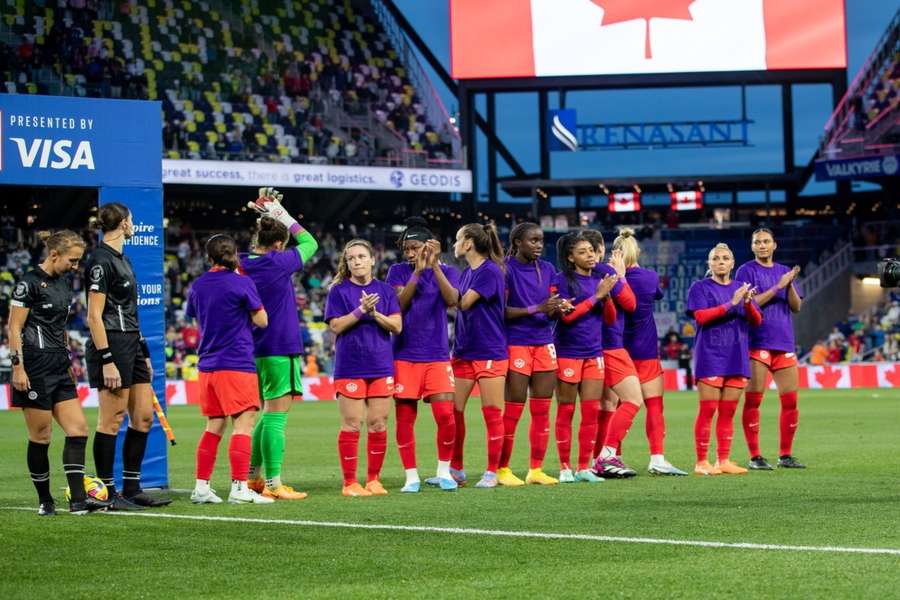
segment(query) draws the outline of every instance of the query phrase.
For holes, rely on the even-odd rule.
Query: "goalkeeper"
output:
[[[302,396],[303,349],[292,278],[317,251],[319,243],[281,205],[282,194],[271,188],[260,188],[258,201],[247,203],[259,216],[250,254],[241,254],[241,268],[254,282],[269,318],[269,328],[253,330],[255,353],[259,386],[264,406],[262,417],[258,420],[253,432],[248,487],[267,497],[286,500],[304,499],[307,494],[296,491],[282,482],[281,473],[285,449],[285,431],[288,413],[293,399]],[[292,236],[298,245],[289,248],[287,243]]]

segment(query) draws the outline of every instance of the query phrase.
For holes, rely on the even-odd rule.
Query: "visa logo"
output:
[[[29,143],[23,138],[10,137],[9,139],[16,143],[22,166],[26,168],[33,168],[37,160],[37,168],[66,169],[77,169],[85,167],[89,170],[94,170],[95,168],[90,141],[80,141],[72,154],[73,141],[64,139],[58,140],[36,138]]]

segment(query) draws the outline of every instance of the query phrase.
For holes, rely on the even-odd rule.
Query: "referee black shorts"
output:
[[[29,408],[45,410],[52,410],[57,403],[77,398],[76,383],[70,371],[71,363],[69,356],[65,351],[47,352],[26,352],[22,356],[30,386],[28,390],[24,392],[19,391],[11,386],[12,395],[11,400],[12,406],[19,408]]]
[[[107,331],[107,338],[114,362],[120,374],[122,382],[122,388],[128,388],[136,384],[151,384],[151,376],[140,343],[140,332],[127,332]],[[90,387],[100,390],[105,389],[102,371],[102,359],[91,339],[86,346],[86,361]]]

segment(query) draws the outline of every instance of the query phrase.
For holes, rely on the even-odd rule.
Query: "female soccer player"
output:
[[[500,485],[519,486],[525,483],[551,485],[559,482],[542,471],[549,435],[550,405],[556,381],[557,358],[553,340],[554,318],[561,305],[559,295],[550,293],[550,285],[555,273],[554,265],[540,258],[543,252],[544,238],[541,226],[526,221],[515,226],[510,233],[506,270],[507,302],[505,314],[509,357],[508,392],[503,415],[504,439],[497,478]],[[524,482],[515,475],[509,467],[517,425],[524,408],[527,399],[531,416],[529,435],[531,450],[529,471]]]
[[[593,243],[597,262],[595,270],[600,275],[616,275],[618,280],[610,294],[616,305],[615,320],[603,322],[603,350],[605,369],[605,386],[598,430],[599,452],[594,464],[594,469],[599,476],[613,478],[625,478],[635,476],[636,472],[622,462],[619,456],[621,444],[643,402],[640,383],[635,366],[624,347],[623,340],[626,314],[636,310],[636,299],[626,279],[626,272],[621,250],[613,250],[608,264],[602,262],[605,256],[605,243],[600,232],[587,229],[583,234]]]
[[[621,228],[613,244],[613,250],[621,252],[626,269],[626,277],[636,299],[636,308],[632,313],[625,312],[624,347],[634,363],[639,379],[646,412],[646,433],[650,447],[650,462],[647,471],[652,474],[684,476],[688,474],[672,465],[664,457],[665,423],[663,412],[663,373],[659,358],[659,338],[653,314],[654,302],[664,297],[659,285],[659,277],[656,271],[639,267],[640,248],[631,228]]]
[[[697,458],[694,472],[699,475],[742,474],[748,471],[729,460],[733,429],[733,418],[743,389],[750,375],[748,336],[748,323],[755,327],[761,323],[762,316],[752,299],[754,291],[750,283],[742,284],[731,279],[731,272],[734,266],[733,254],[726,244],[717,244],[709,253],[708,262],[710,277],[694,283],[689,290],[687,312],[698,324],[694,353],[694,371],[698,380],[699,410],[695,425],[695,443]],[[707,457],[712,419],[717,411],[716,433],[718,462],[713,466],[708,462]]]
[[[325,319],[335,337],[335,353],[334,384],[337,391],[341,422],[338,444],[339,457],[344,477],[343,495],[350,497],[384,495],[388,493],[379,480],[387,445],[386,424],[394,391],[394,372],[391,334],[400,334],[402,330],[402,315],[396,293],[387,283],[373,278],[374,252],[368,241],[354,238],[346,244],[341,254],[338,270],[326,299]],[[365,488],[357,481],[357,458],[361,423],[365,418],[367,426],[367,482]]]
[[[39,498],[39,516],[55,515],[55,503],[50,490],[48,449],[50,444],[53,418],[59,423],[66,435],[63,451],[63,465],[71,494],[70,513],[79,514],[109,506],[110,502],[87,497],[84,486],[84,466],[87,437],[87,424],[77,393],[69,356],[66,325],[74,293],[71,281],[66,275],[76,270],[84,253],[85,243],[81,236],[69,230],[42,232],[38,235],[48,251],[45,259],[33,270],[25,274],[15,286],[10,304],[9,331],[10,358],[12,365],[12,406],[22,408],[28,433],[27,465]]]
[[[465,435],[464,413],[468,398],[476,382],[479,384],[482,409],[487,431],[487,468],[475,488],[493,488],[497,486],[497,471],[503,446],[504,430],[502,412],[508,363],[508,353],[505,326],[505,309],[506,291],[502,247],[494,226],[473,223],[462,226],[457,232],[454,253],[457,258],[464,258],[468,265],[461,275],[452,364],[456,381],[455,404],[456,436],[451,472],[461,485],[466,481],[463,465],[463,451]]]
[[[560,463],[560,482],[603,482],[590,470],[597,434],[599,406],[604,386],[604,363],[602,337],[604,316],[610,320],[615,318],[615,307],[607,298],[619,279],[616,274],[599,275],[595,269],[597,259],[591,242],[581,235],[569,233],[563,236],[557,241],[557,252],[560,271],[551,282],[551,293],[560,295],[568,300],[561,313],[555,332],[556,349],[558,354],[556,439]],[[578,463],[574,476],[570,465],[572,422],[576,398],[581,395],[581,419],[578,436],[579,440]]]
[[[414,217],[407,220],[407,227],[399,239],[399,245],[406,262],[391,265],[386,280],[396,291],[400,308],[403,312],[403,330],[394,339],[396,441],[401,460],[406,473],[406,482],[400,492],[415,493],[421,488],[417,467],[414,429],[419,398],[429,403],[437,426],[437,448],[438,456],[437,475],[425,482],[447,491],[457,490],[458,485],[450,473],[456,429],[453,410],[455,383],[449,356],[447,308],[458,304],[459,272],[455,267],[439,263],[440,243],[435,239],[424,219]]]
[[[247,205],[261,215],[257,223],[253,252],[241,256],[241,268],[255,283],[273,327],[253,329],[257,373],[264,410],[253,431],[249,483],[251,489],[266,496],[278,499],[293,500],[306,498],[306,493],[296,491],[282,482],[281,471],[285,449],[285,430],[288,412],[294,398],[302,396],[303,349],[292,278],[314,254],[318,247],[316,240],[281,205],[282,194],[271,188],[260,188],[258,200]],[[287,247],[289,237],[293,237],[297,244],[293,249]],[[261,465],[265,467],[265,480],[261,476]]]
[[[123,253],[124,242],[133,236],[132,214],[124,204],[110,203],[99,208],[97,223],[103,237],[87,264],[88,284],[88,324],[91,336],[86,346],[86,360],[90,385],[99,391],[99,416],[93,447],[94,460],[98,477],[103,481],[113,499],[112,510],[135,510],[169,504],[172,500],[152,497],[141,490],[140,473],[149,431],[153,418],[152,389],[152,366],[148,347],[140,332],[137,307],[137,283],[129,260]],[[117,435],[126,411],[130,419],[122,451],[124,490],[116,494],[113,473]]]
[[[772,471],[772,467],[761,454],[759,444],[760,407],[765,390],[767,375],[771,370],[781,402],[780,421],[780,442],[778,468],[806,468],[791,453],[799,419],[798,400],[798,371],[792,320],[792,313],[800,312],[802,296],[794,280],[800,271],[798,266],[790,268],[773,260],[777,245],[770,230],[763,228],[753,232],[751,248],[756,258],[739,267],[735,274],[735,280],[749,283],[758,290],[763,290],[753,297],[762,310],[764,320],[762,326],[750,330],[751,379],[746,392],[742,416],[743,428],[750,455],[749,469]]]
[[[207,426],[199,442],[196,454],[196,483],[190,499],[194,503],[222,503],[209,484],[214,469],[218,447],[230,417],[233,425],[229,449],[232,482],[228,502],[235,504],[271,504],[275,498],[263,496],[250,488],[247,483],[251,451],[251,439],[256,413],[260,407],[252,328],[267,328],[268,316],[252,279],[236,272],[239,266],[236,243],[230,236],[219,234],[211,237],[206,244],[206,253],[213,267],[194,281],[191,287],[185,314],[188,320],[198,320],[201,339],[199,350],[199,383],[201,394],[201,412],[207,419]]]

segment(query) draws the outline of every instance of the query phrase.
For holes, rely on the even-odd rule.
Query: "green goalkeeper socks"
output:
[[[251,443],[251,453],[249,479],[252,480],[257,478],[260,474],[261,467],[263,463],[262,442],[262,435],[266,413],[259,415],[252,434]]]
[[[271,480],[275,478],[280,478],[285,448],[285,430],[288,412],[266,412],[263,416],[262,421],[263,425],[261,439],[262,454],[266,479]]]

